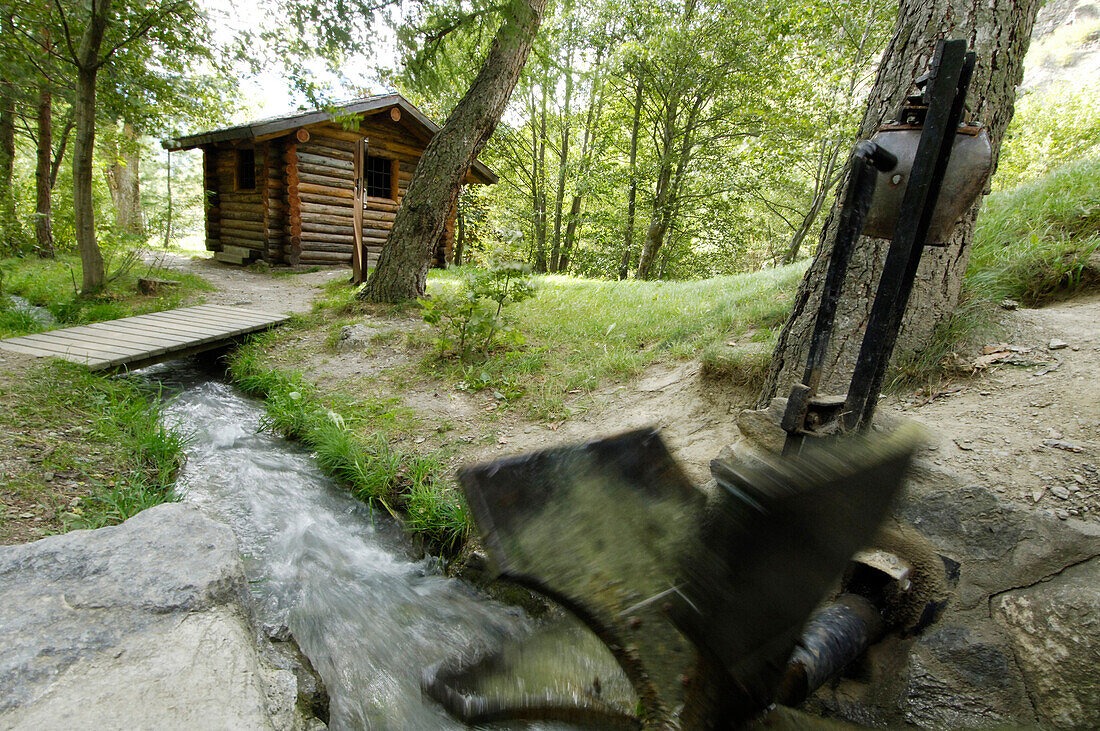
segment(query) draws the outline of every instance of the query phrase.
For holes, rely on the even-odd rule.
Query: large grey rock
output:
[[[994,616],[1006,628],[1027,681],[1035,708],[1043,723],[1057,727],[1100,728],[1100,559],[1094,559],[1068,568],[1048,580],[1002,594],[993,600]]]
[[[232,532],[186,504],[166,504],[145,511],[118,526],[50,537],[34,543],[0,548],[0,711],[0,728],[301,728],[303,723],[295,708],[297,690],[293,672],[277,669],[261,657],[250,622],[247,584]]]

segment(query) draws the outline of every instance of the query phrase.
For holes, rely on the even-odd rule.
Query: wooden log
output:
[[[330,174],[332,171],[318,169],[314,166],[303,166],[295,177],[286,181],[289,186],[304,182],[335,187],[345,188],[350,190],[354,188],[354,179],[350,172],[344,175]]]
[[[395,122],[399,122],[402,117],[402,113],[400,108],[395,106],[390,109],[389,114],[391,120]]]
[[[338,160],[353,161],[353,152],[349,149],[342,149],[320,144],[299,145],[299,151],[309,154],[332,158]]]
[[[329,129],[323,129],[314,134],[313,141],[317,144],[329,148],[349,152],[353,152],[355,143],[363,136],[361,135],[354,140],[339,138],[331,135]]]
[[[297,154],[298,162],[325,167],[333,171],[346,171],[349,173],[354,169],[351,161],[338,160],[327,156],[306,153],[298,151]]]
[[[309,142],[311,138],[310,133],[306,128],[300,128],[296,131],[295,136],[297,142],[301,143],[305,143]]]
[[[307,251],[314,252],[346,252],[350,257],[353,247],[353,243],[342,243],[318,241],[307,237],[303,241],[302,247],[303,253]]]
[[[228,213],[221,218],[220,225],[226,225],[232,222],[241,222],[257,224],[261,224],[262,228],[263,216],[262,211],[236,211]]]
[[[227,217],[223,222],[223,226],[230,226],[241,229],[255,231],[263,231],[266,227],[262,217],[258,220],[251,218],[241,218],[235,217]]]
[[[289,182],[296,179],[298,162],[296,142],[287,145],[285,175],[288,184],[287,189],[287,206],[288,245],[284,248],[283,257],[288,264],[295,266],[300,262],[301,242],[301,203],[296,191],[291,189]]]
[[[304,218],[298,222],[299,226],[304,229],[306,227],[326,226],[347,227],[352,226],[352,216],[350,213],[345,216],[315,213],[306,213]]]
[[[300,181],[298,185],[298,191],[300,195],[307,194],[325,196],[330,198],[352,200],[354,197],[354,191],[349,187],[343,188]]]
[[[301,209],[303,216],[306,214],[324,214],[333,216],[346,217],[350,220],[352,216],[352,210],[350,205],[330,205],[311,202],[307,202],[303,197],[301,204]]]
[[[350,246],[354,245],[355,239],[353,233],[343,234],[323,233],[304,230],[302,235],[304,247],[308,247],[311,242],[320,242],[342,244]]]
[[[239,246],[258,251],[262,251],[264,247],[264,243],[262,240],[258,241],[246,238],[242,238],[222,233],[220,238],[221,244],[226,245]]]
[[[350,264],[351,252],[344,253],[336,252],[302,251],[298,259],[301,264],[320,264],[339,263]]]
[[[308,219],[302,222],[302,227],[303,235],[310,232],[317,233],[324,233],[348,235],[353,235],[353,227],[349,224],[345,225],[339,224],[338,225],[318,223],[312,219]]]

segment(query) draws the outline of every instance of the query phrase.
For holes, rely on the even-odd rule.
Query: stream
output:
[[[626,681],[597,640],[572,630],[548,629],[516,608],[490,600],[467,583],[444,576],[436,560],[417,557],[400,527],[389,517],[353,498],[347,490],[323,474],[306,449],[261,429],[262,407],[193,361],[178,361],[144,370],[143,376],[162,385],[167,402],[165,418],[193,436],[177,487],[183,498],[232,528],[238,540],[260,620],[267,625],[286,625],[323,679],[330,695],[330,726],[334,729],[392,728],[419,729],[462,727],[420,691],[420,675],[428,665],[473,650],[516,645],[522,637],[541,654],[522,663],[530,677],[517,673],[502,684],[517,692],[547,683],[546,673],[556,678],[606,678],[619,686]],[[576,696],[579,679],[554,688]]]

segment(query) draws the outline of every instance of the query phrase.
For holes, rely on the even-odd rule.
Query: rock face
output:
[[[826,684],[809,704],[817,712],[871,725],[913,725],[930,728],[1012,726],[1100,727],[1100,526],[1011,503],[955,474],[918,458],[912,467],[906,492],[895,512],[931,544],[956,583],[950,602],[940,619],[916,637],[887,636],[844,676]],[[737,419],[743,440],[723,450],[724,458],[751,459],[754,450],[777,452],[785,435],[778,426],[786,401],[776,398],[768,409],[744,413]]]
[[[176,728],[295,729],[305,725],[296,708],[298,694],[294,672],[277,668],[261,656],[250,621],[247,583],[231,529],[203,516],[196,508],[183,504],[165,504],[145,511],[118,526],[91,531],[78,531],[0,550],[0,702],[0,728]]]
[[[1006,628],[1031,691],[1031,699],[1042,724],[1058,727],[1100,728],[1100,559],[1094,559],[1065,570],[1046,581],[1000,595],[993,603],[995,618]]]

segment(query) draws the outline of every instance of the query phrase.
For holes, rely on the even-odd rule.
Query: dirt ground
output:
[[[932,433],[930,460],[970,477],[1015,501],[1066,516],[1100,519],[1100,476],[1097,453],[1100,433],[1100,296],[1093,295],[1047,307],[1001,312],[1003,335],[989,346],[979,373],[947,383],[936,393],[885,398],[882,408],[922,422]],[[706,479],[710,460],[738,435],[734,418],[748,395],[701,376],[699,363],[657,364],[633,382],[567,396],[571,419],[545,424],[524,418],[517,409],[504,409],[491,394],[461,392],[424,378],[386,377],[412,362],[401,338],[369,337],[344,352],[335,353],[324,343],[330,333],[319,330],[299,334],[291,344],[294,364],[322,386],[359,380],[373,393],[394,395],[436,427],[409,438],[405,448],[448,449],[466,463],[603,436],[642,426],[657,426],[694,479]],[[165,264],[204,276],[217,290],[203,294],[207,302],[247,305],[284,312],[306,312],[324,284],[348,276],[347,269],[337,268],[280,276],[229,266],[207,259],[172,256]],[[427,327],[414,314],[362,319],[368,336]],[[0,379],[14,377],[26,361],[6,357],[0,368]],[[983,354],[963,354],[971,364]]]

